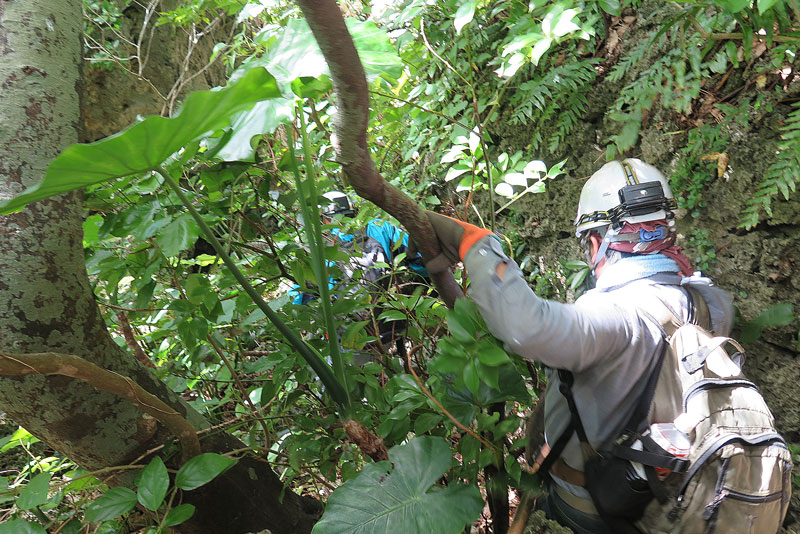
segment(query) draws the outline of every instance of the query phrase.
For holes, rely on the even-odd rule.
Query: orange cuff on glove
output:
[[[458,221],[465,229],[459,249],[459,255],[462,261],[464,260],[467,253],[475,244],[487,235],[492,235],[492,232],[487,229],[482,228],[469,224]]]

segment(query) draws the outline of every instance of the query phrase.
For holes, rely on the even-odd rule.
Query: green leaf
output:
[[[780,0],[758,0],[758,15],[762,15],[766,12]]]
[[[468,1],[461,3],[455,15],[454,22],[454,26],[457,34],[460,34],[461,29],[471,22],[474,16],[475,10],[477,6],[477,0],[468,0]]]
[[[616,16],[620,16],[621,10],[621,6],[619,0],[600,0],[600,5],[603,10],[607,13]]]
[[[443,438],[425,436],[415,438],[405,444],[394,447],[388,452],[390,460],[367,465],[358,476],[346,482],[331,495],[322,519],[313,527],[313,534],[376,534],[415,533],[458,534],[477,517],[483,507],[483,502],[477,487],[451,483],[447,488],[431,487],[450,467],[453,461],[451,449]]]
[[[0,524],[0,534],[47,534],[45,529],[39,525],[34,523],[30,523],[27,521],[20,519],[16,519]]]
[[[742,332],[739,339],[744,342],[751,342],[756,340],[761,337],[764,328],[779,326],[784,326],[792,323],[794,319],[793,304],[784,302],[776,304],[764,311],[751,321],[746,322],[742,326]]]
[[[176,476],[175,481],[175,485],[180,488],[186,490],[190,490],[195,489],[209,482],[231,466],[237,461],[215,453],[204,453],[194,457],[181,467]]]
[[[139,503],[148,509],[153,511],[157,511],[161,505],[167,493],[169,486],[169,477],[166,466],[161,458],[156,456],[143,470],[139,478],[137,495]]]
[[[87,522],[96,522],[108,520],[118,517],[128,512],[134,508],[137,502],[137,495],[132,490],[122,487],[116,487],[110,489],[99,498],[88,506],[86,511],[85,518]]]
[[[186,503],[178,506],[170,510],[165,517],[161,526],[170,527],[180,524],[192,517],[195,511],[195,507],[190,504]]]
[[[456,340],[463,343],[469,343],[475,341],[475,334],[474,330],[469,322],[465,321],[450,310],[448,310],[447,317],[447,322],[449,331]]]
[[[29,483],[21,490],[16,503],[18,508],[22,510],[28,510],[47,502],[48,498],[49,485],[51,478],[51,473],[39,473],[31,479]]]
[[[306,77],[315,78],[328,73],[327,65],[306,21],[302,19],[291,19],[286,25],[281,35],[259,62],[264,64],[282,84],[288,85],[297,78]],[[369,82],[384,74],[396,79],[402,75],[403,64],[385,31],[377,27],[374,22],[366,22],[349,18],[346,22]]]
[[[119,133],[94,143],[72,145],[62,152],[49,166],[42,182],[34,185],[15,197],[0,203],[0,213],[10,213],[32,202],[94,184],[126,176],[144,173],[155,169],[181,148],[211,132],[229,126],[232,115],[251,107],[255,102],[281,96],[274,78],[262,68],[249,71],[237,81],[220,90],[198,91],[189,95],[181,112],[173,118],[151,116]]]
[[[3,439],[2,446],[0,446],[0,453],[5,452],[10,449],[19,446],[23,443],[29,445],[40,442],[40,440],[21,427],[20,427],[10,436]]]
[[[294,106],[291,100],[277,98],[256,103],[252,109],[239,113],[233,118],[231,126],[231,135],[215,149],[213,156],[224,161],[254,161],[255,150],[252,142],[253,138],[274,132],[279,125],[289,122],[292,118]]]
[[[730,13],[736,13],[744,9],[752,4],[752,0],[717,0],[716,3],[724,9]],[[745,43],[749,43],[751,41],[744,41]]]
[[[427,432],[442,422],[444,418],[439,413],[428,413],[418,416],[414,423],[414,432],[419,435]]]
[[[104,220],[102,215],[97,214],[87,217],[83,224],[83,231],[84,235],[83,239],[85,247],[88,246],[97,244],[100,228],[103,224]]]
[[[477,366],[473,360],[469,360],[464,367],[462,377],[467,388],[473,395],[477,395],[480,387],[480,378]]]
[[[324,98],[332,89],[332,82],[328,76],[323,75],[316,78],[304,77],[295,79],[291,84],[291,88],[293,93],[302,99],[306,99],[310,98],[316,100]]]
[[[506,351],[498,345],[494,343],[487,343],[481,345],[478,351],[478,360],[485,365],[492,367],[496,367],[510,361]]]
[[[185,250],[195,243],[199,235],[200,230],[196,222],[188,213],[184,213],[176,218],[160,232],[156,240],[159,246],[167,257],[172,257]]]

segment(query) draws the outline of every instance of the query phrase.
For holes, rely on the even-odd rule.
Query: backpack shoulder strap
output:
[[[690,322],[707,330],[711,329],[711,321],[709,308],[707,303],[700,292],[696,289],[691,287],[691,285],[681,286],[686,290],[690,306],[689,323]]]
[[[570,371],[559,369],[557,371],[559,378],[559,392],[566,398],[570,414],[570,419],[567,426],[551,447],[539,470],[545,476],[549,476],[550,469],[556,461],[561,455],[567,443],[574,433],[577,433],[581,446],[582,453],[585,460],[594,453],[587,439],[583,425],[576,406],[572,392],[572,386],[574,383],[574,376]]]

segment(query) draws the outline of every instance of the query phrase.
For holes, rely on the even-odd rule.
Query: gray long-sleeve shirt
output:
[[[573,393],[589,442],[596,448],[608,443],[629,419],[645,387],[646,379],[654,368],[664,342],[660,326],[646,311],[650,307],[667,305],[684,321],[688,319],[689,306],[685,292],[678,285],[663,285],[646,278],[633,281],[609,290],[593,290],[586,293],[573,304],[565,304],[540,298],[529,287],[517,265],[504,254],[500,245],[494,238],[486,237],[470,249],[464,261],[471,280],[470,295],[476,303],[491,332],[514,352],[525,358],[539,361],[552,368],[572,371],[575,378]],[[545,402],[545,435],[550,444],[560,436],[571,417],[565,400],[558,390],[556,373],[550,373]],[[719,335],[727,335],[733,310],[727,293],[711,285],[706,278],[696,285],[709,305],[713,329]],[[574,435],[562,455],[566,464],[583,471],[583,461],[577,439]],[[499,262],[507,262],[507,269],[502,280],[494,272]]]

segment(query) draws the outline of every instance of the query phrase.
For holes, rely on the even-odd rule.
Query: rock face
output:
[[[743,213],[779,149],[780,131],[800,92],[800,82],[779,83],[760,93],[743,63],[723,80],[719,76],[705,81],[704,87],[717,89],[693,102],[691,117],[665,108],[657,100],[643,121],[638,143],[622,156],[639,158],[660,168],[668,177],[680,172],[691,150],[691,130],[705,124],[707,133],[716,127],[716,150],[730,158],[720,177],[714,169],[702,176],[690,174],[682,179],[683,189],[674,192],[686,196],[688,187],[697,192],[701,201],[696,209],[681,214],[678,224],[680,242],[689,256],[717,285],[731,292],[739,315],[734,337],[741,336],[741,325],[777,303],[792,303],[795,315],[790,325],[767,328],[756,342],[745,343],[748,354],[744,370],[760,387],[775,416],[779,429],[790,443],[800,443],[800,407],[796,399],[800,377],[798,338],[800,317],[800,195],[795,194],[787,201],[779,194],[772,200],[772,216],[762,214],[760,223],[749,231],[740,227]],[[524,196],[502,220],[500,230],[516,232],[529,245],[526,254],[548,266],[558,265],[558,259],[583,259],[572,226],[582,183],[605,162],[605,147],[618,126],[611,118],[611,106],[622,88],[629,83],[663,51],[655,47],[617,83],[601,74],[588,95],[589,106],[581,121],[553,153],[532,154],[551,165],[567,157],[566,174],[549,183],[545,194]],[[622,57],[665,16],[657,11],[672,8],[645,2],[622,43]],[[535,131],[519,126],[512,129],[498,124],[492,134],[504,152],[511,153],[528,148]],[[731,93],[735,94],[724,102],[735,109],[726,109],[727,117],[740,113],[740,118],[727,121],[705,115],[702,109]],[[795,496],[786,523],[789,532],[799,531],[800,501]],[[712,151],[696,153],[697,160]]]

